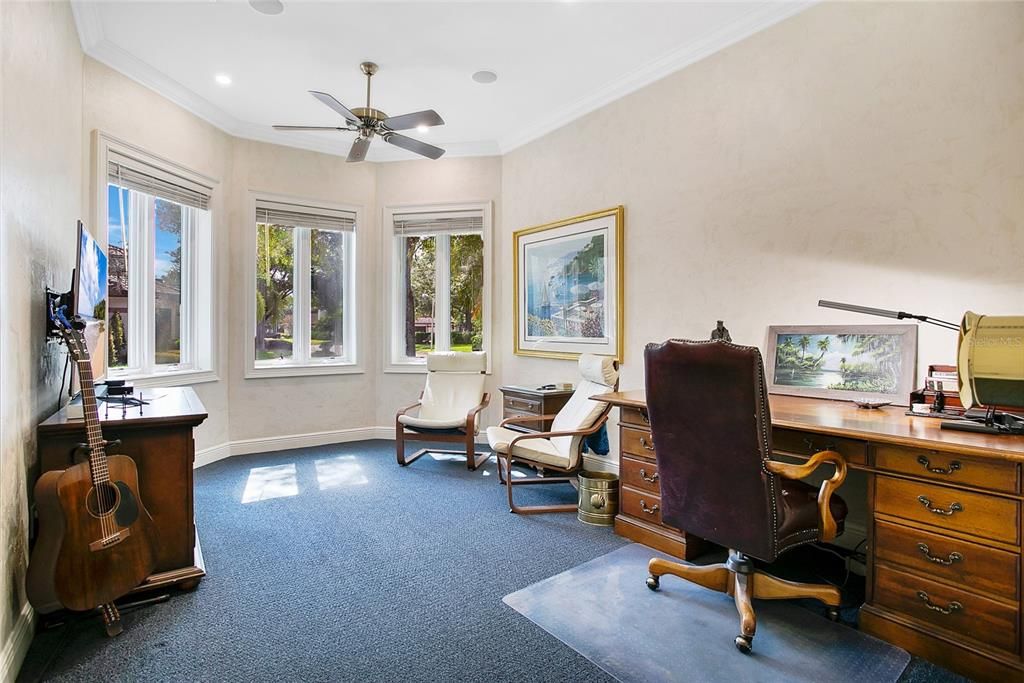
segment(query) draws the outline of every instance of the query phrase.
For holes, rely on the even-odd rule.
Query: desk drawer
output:
[[[624,426],[620,426],[620,447],[622,452],[646,458],[654,459],[656,456],[651,433],[647,430]]]
[[[630,424],[649,429],[650,423],[646,411],[638,408],[622,407],[620,410],[620,423]]]
[[[660,496],[623,487],[620,491],[620,501],[623,513],[655,525],[662,525]]]
[[[636,459],[623,455],[620,462],[620,476],[622,485],[650,492],[656,495],[660,495],[660,485],[657,464],[646,461]]]
[[[525,413],[538,415],[542,414],[542,405],[540,401],[535,399],[506,395],[503,399],[503,408],[507,411],[514,411],[519,414]]]
[[[878,475],[876,479],[875,508],[877,512],[915,521],[954,531],[1013,544],[1018,543],[1019,503],[1013,500],[931,484]]]
[[[1012,606],[955,588],[946,586],[883,566],[876,566],[875,577],[874,603],[956,634],[1011,652],[1018,652],[1018,610]]]
[[[876,560],[897,564],[910,569],[916,574],[990,593],[1007,599],[1016,599],[1018,594],[1018,558],[1016,554],[968,542],[880,521],[875,522],[874,551]]]
[[[880,469],[903,473],[946,483],[967,485],[1009,493],[1016,493],[1018,489],[1018,467],[1015,463],[1004,461],[983,461],[932,450],[883,445],[878,445],[875,449],[875,466]]]
[[[792,455],[808,457],[820,451],[827,450],[836,451],[843,455],[848,464],[861,465],[867,465],[867,446],[866,442],[840,437],[806,432],[784,428],[772,428],[773,446],[775,450]]]

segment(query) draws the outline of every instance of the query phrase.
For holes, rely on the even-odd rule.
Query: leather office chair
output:
[[[670,341],[645,347],[646,398],[661,487],[663,521],[730,549],[726,563],[706,566],[687,565],[655,558],[649,562],[648,588],[657,591],[661,575],[670,574],[733,596],[740,616],[740,633],[734,641],[740,652],[749,653],[757,624],[750,599],[814,598],[828,605],[831,619],[837,619],[841,593],[833,586],[796,583],[776,578],[755,568],[754,559],[769,563],[790,548],[817,541],[829,541],[841,533],[848,507],[834,492],[846,477],[846,461],[834,451],[819,451],[801,466],[772,460],[771,423],[762,360],[759,350],[722,341]],[[835,474],[817,489],[797,480],[808,476],[825,462],[835,466]]]
[[[556,512],[577,512],[577,504],[524,506],[518,505],[513,501],[513,486],[520,485],[563,483],[573,483],[575,474],[582,469],[584,442],[586,437],[597,432],[605,423],[612,404],[590,400],[592,395],[617,390],[619,377],[617,361],[609,357],[583,353],[578,360],[580,380],[572,396],[556,415],[506,418],[497,426],[487,428],[488,442],[497,456],[498,481],[506,486],[510,512],[521,514]],[[513,461],[565,475],[560,477],[528,477],[512,479],[511,468]],[[533,424],[548,419],[552,420],[550,432],[519,432],[506,427],[510,424]]]
[[[490,458],[491,452],[476,452],[475,438],[479,430],[479,414],[489,403],[489,394],[484,391],[486,366],[486,354],[482,352],[437,352],[427,354],[427,377],[425,387],[417,402],[398,411],[396,418],[396,457],[399,465],[406,466],[428,452],[460,455],[464,452],[468,470],[474,470]],[[407,459],[405,452],[406,440],[452,442],[464,444],[464,451],[430,449],[420,449]],[[407,414],[415,408],[419,409],[416,415]]]

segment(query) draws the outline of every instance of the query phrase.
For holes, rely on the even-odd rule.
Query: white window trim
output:
[[[197,349],[202,357],[197,365],[194,358],[190,365],[179,369],[156,367],[149,373],[113,372],[107,366],[107,358],[103,359],[104,374],[111,379],[125,379],[137,387],[168,387],[218,381],[218,295],[219,289],[217,241],[214,234],[215,228],[211,221],[210,225],[196,227],[210,231],[209,249],[203,260],[209,262],[211,268],[198,270],[197,276],[207,277],[208,281],[202,284],[210,292],[204,310],[195,316],[196,338],[207,340],[206,348]],[[95,165],[92,179],[95,234],[102,235],[104,250],[108,243],[108,193],[107,167],[112,153],[135,158],[159,169],[164,170],[211,189],[209,216],[219,216],[222,212],[218,181],[163,157],[151,153],[137,146],[96,129],[92,134]],[[183,320],[182,325],[192,326],[192,320]],[[195,245],[183,245],[183,249],[187,247],[194,249]]]
[[[483,217],[482,228],[484,270],[483,297],[483,338],[482,349],[487,355],[486,374],[492,374],[491,332],[492,290],[493,271],[492,264],[493,240],[493,206],[491,201],[469,201],[450,203],[399,205],[390,205],[383,208],[381,227],[382,258],[384,279],[382,307],[384,330],[384,342],[382,350],[383,373],[426,373],[425,360],[397,360],[397,341],[394,335],[401,326],[400,314],[394,300],[398,280],[398,259],[394,236],[394,214],[441,212],[446,211],[480,211]],[[449,268],[448,259],[438,258],[439,268]],[[441,293],[440,296],[450,296],[450,293]]]
[[[360,294],[357,275],[359,270],[364,239],[360,239],[364,214],[363,207],[302,197],[289,196],[250,190],[248,194],[245,238],[246,316],[247,321],[244,350],[246,379],[321,375],[360,374],[365,372],[361,359]],[[279,202],[304,205],[309,207],[351,212],[355,214],[354,247],[350,266],[343,272],[346,317],[350,320],[344,344],[352,350],[344,360],[325,359],[321,360],[312,360],[306,363],[284,363],[274,366],[256,366],[253,342],[256,334],[256,274],[257,234],[255,229],[257,218],[256,205],[258,201]],[[298,259],[303,250],[299,250],[295,253]],[[296,299],[302,298],[297,291]]]

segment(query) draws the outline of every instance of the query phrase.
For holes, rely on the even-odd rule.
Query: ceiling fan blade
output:
[[[390,133],[383,136],[386,142],[404,149],[435,160],[441,157],[446,151],[440,148],[406,136],[396,133]]]
[[[360,162],[365,159],[371,140],[369,137],[364,137],[360,136],[354,141],[346,160],[348,162]]]
[[[383,126],[391,130],[406,130],[416,128],[420,126],[426,126],[430,127],[435,126],[444,125],[444,121],[436,111],[432,110],[425,110],[419,112],[411,113],[393,117],[389,117],[382,122]]]
[[[333,110],[341,115],[350,123],[357,126],[361,126],[362,122],[354,113],[332,96],[326,93],[315,91],[309,91],[314,97]]]
[[[305,126],[283,125],[273,125],[273,130],[286,131],[323,131],[327,130],[334,131],[347,131],[351,129],[350,128],[330,126]]]

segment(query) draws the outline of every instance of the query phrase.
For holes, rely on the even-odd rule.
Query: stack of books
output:
[[[945,400],[945,406],[944,415],[963,413],[963,406],[960,400],[956,366],[950,365],[929,365],[923,388],[911,393],[911,403],[926,403],[930,405],[935,405],[937,395],[941,392]]]

